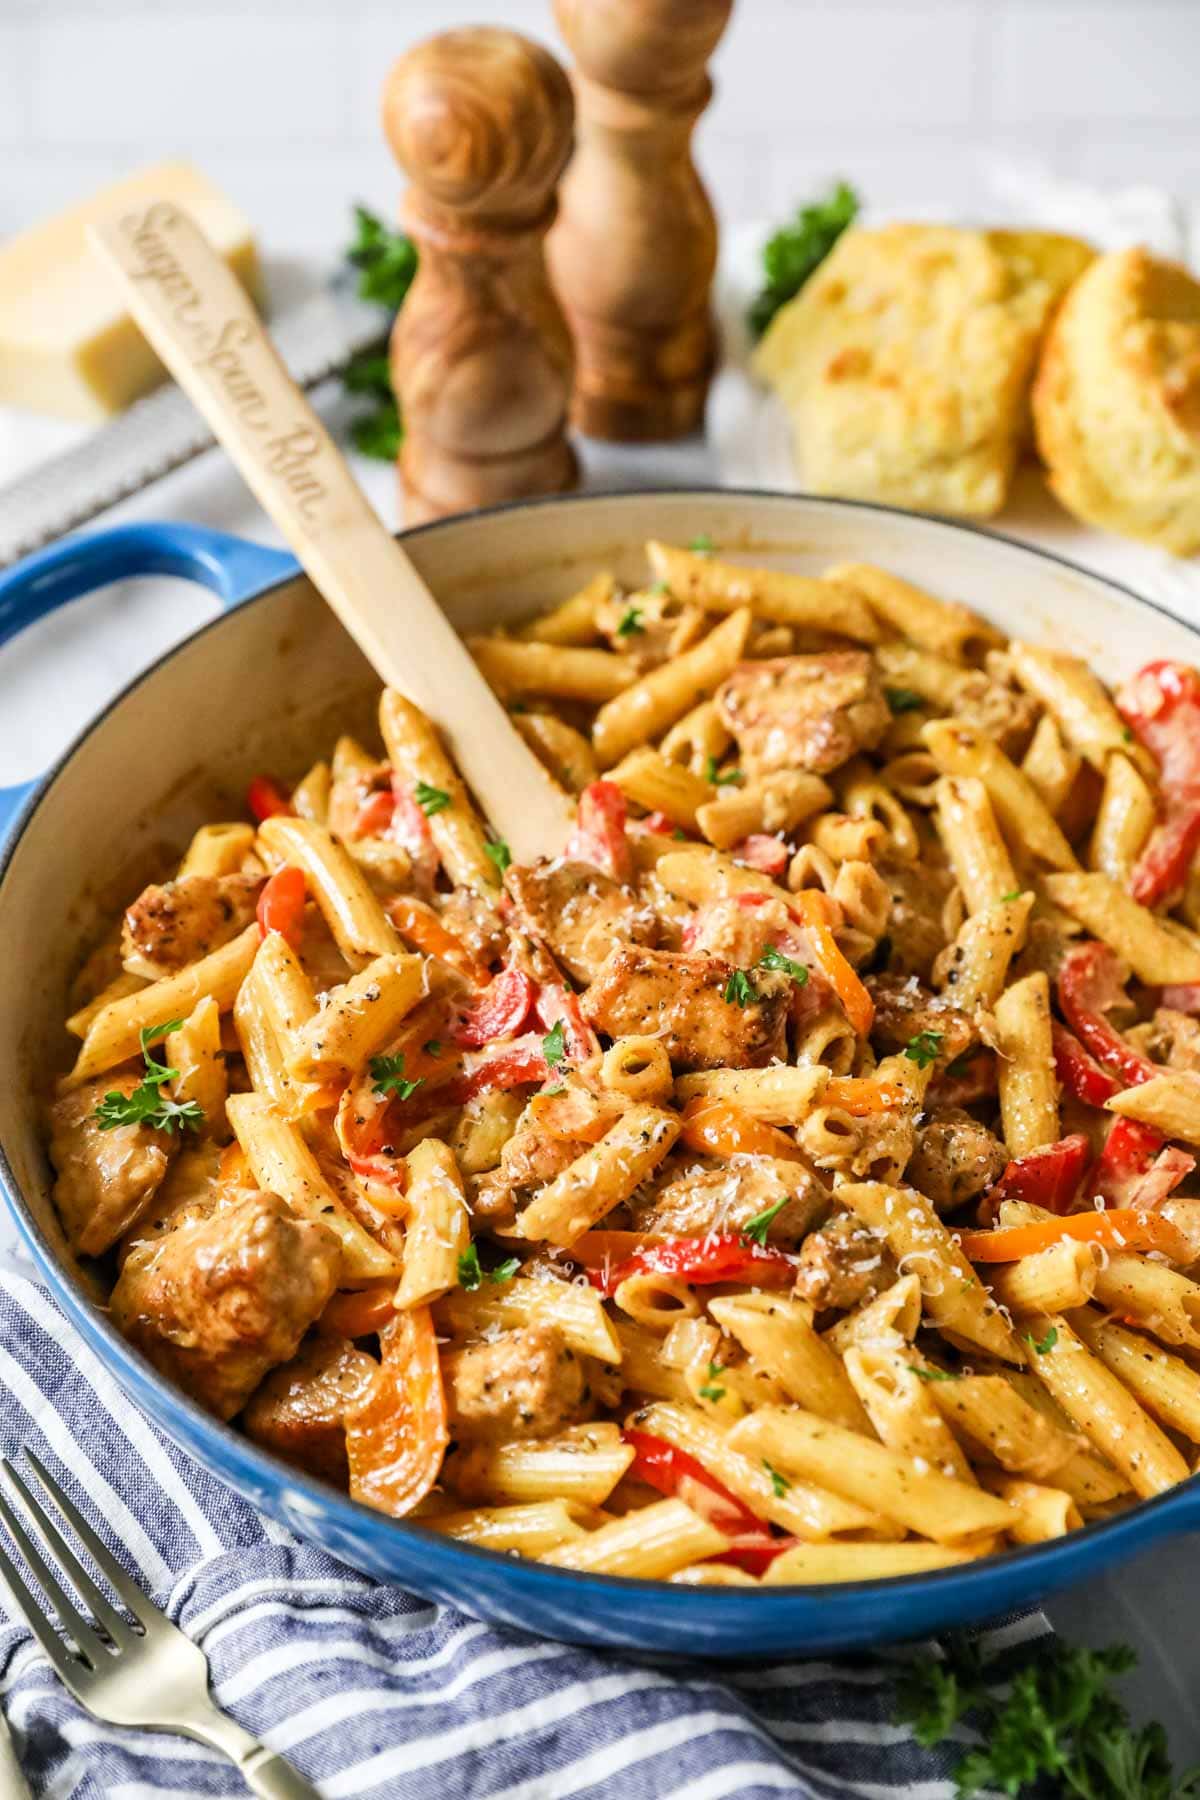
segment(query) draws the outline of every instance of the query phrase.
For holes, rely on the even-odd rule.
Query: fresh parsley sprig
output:
[[[776,945],[768,945],[763,951],[759,959],[759,967],[778,970],[788,973],[797,986],[803,986],[807,984],[809,973],[807,965],[789,958]]]
[[[1126,1710],[1111,1691],[1111,1683],[1130,1669],[1137,1658],[1123,1645],[1097,1651],[1053,1641],[1044,1647],[1011,1680],[987,1663],[976,1645],[953,1639],[946,1644],[944,1659],[915,1662],[902,1679],[898,1717],[913,1727],[917,1741],[928,1748],[944,1740],[961,1720],[969,1718],[983,1741],[959,1762],[955,1775],[962,1800],[987,1789],[1015,1797],[1042,1791],[1080,1800],[1195,1800],[1200,1794],[1200,1767],[1174,1780],[1161,1725],[1132,1726]]]
[[[944,1033],[930,1029],[916,1033],[906,1044],[903,1053],[904,1057],[916,1064],[918,1068],[924,1069],[936,1061],[941,1049]]]
[[[756,1214],[741,1227],[740,1236],[765,1248],[770,1227],[788,1202],[788,1196],[784,1195],[780,1200]]]
[[[549,1068],[554,1068],[565,1059],[565,1033],[563,1020],[559,1019],[542,1040],[543,1055]]]
[[[508,1283],[521,1267],[518,1257],[509,1257],[490,1270],[484,1270],[480,1262],[477,1245],[473,1240],[467,1250],[460,1254],[457,1260],[457,1273],[459,1286],[469,1292],[477,1291],[485,1279],[497,1285]]]
[[[725,1367],[714,1361],[709,1361],[707,1369],[707,1377],[705,1383],[700,1386],[698,1390],[699,1397],[714,1403],[718,1402],[725,1397],[726,1389],[718,1384],[718,1379],[725,1371]]]
[[[404,1073],[405,1057],[402,1052],[395,1055],[377,1055],[370,1058],[368,1067],[373,1083],[373,1092],[380,1096],[394,1095],[401,1101],[407,1101],[423,1083],[425,1077],[406,1078]]]
[[[168,1132],[185,1129],[199,1130],[206,1116],[196,1100],[179,1102],[161,1092],[165,1084],[178,1077],[180,1071],[157,1060],[152,1053],[152,1047],[183,1027],[180,1018],[140,1030],[139,1037],[145,1070],[138,1085],[127,1095],[118,1089],[108,1091],[94,1109],[93,1118],[101,1130],[110,1130],[129,1125],[141,1125]]]
[[[746,1007],[756,1002],[760,997],[759,992],[745,969],[735,968],[730,974],[722,990],[722,997],[726,1003]]]
[[[849,184],[839,181],[824,198],[799,208],[795,216],[769,239],[761,254],[766,281],[749,309],[747,323],[754,339],[761,337],[779,310],[797,294],[826,257],[844,230],[854,222],[861,202]]]
[[[417,269],[417,250],[409,238],[385,225],[377,216],[361,205],[355,207],[355,235],[346,259],[360,271],[358,290],[361,297],[376,302],[393,314],[401,307]],[[362,454],[381,460],[395,461],[403,439],[403,427],[391,380],[387,351],[370,349],[353,358],[342,376],[346,392],[370,399],[373,406],[350,423],[351,440]],[[387,324],[381,319],[381,337]]]

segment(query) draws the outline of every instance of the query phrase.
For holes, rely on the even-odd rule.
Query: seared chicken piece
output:
[[[103,1129],[94,1114],[105,1094],[115,1091],[127,1096],[139,1085],[139,1077],[129,1072],[112,1074],[61,1097],[50,1109],[50,1155],[58,1174],[54,1192],[56,1205],[72,1249],[95,1257],[110,1247],[146,1210],[165,1175],[175,1143],[169,1134],[139,1124]]]
[[[342,1337],[316,1335],[309,1338],[292,1360],[272,1372],[248,1401],[242,1421],[248,1436],[289,1462],[343,1487],[348,1481],[345,1422],[346,1411],[363,1400],[380,1366],[375,1360]]]
[[[451,1437],[457,1439],[474,1438],[501,1439],[548,1436],[585,1416],[590,1400],[583,1362],[565,1343],[557,1327],[532,1325],[503,1333],[493,1341],[452,1352],[443,1359]]]
[[[169,975],[230,941],[253,921],[262,879],[257,877],[234,874],[217,876],[195,875],[146,888],[124,914],[122,948],[125,964],[135,972],[153,978]]]
[[[622,1103],[610,1094],[595,1095],[574,1077],[567,1077],[565,1093],[559,1096],[534,1096],[501,1150],[498,1167],[479,1177],[473,1192],[473,1212],[493,1224],[512,1221],[518,1200],[553,1180],[607,1131],[623,1110]],[[555,1129],[550,1129],[545,1117],[547,1102],[553,1102]]]
[[[509,868],[505,880],[523,928],[550,946],[561,966],[579,983],[592,981],[614,943],[652,944],[658,932],[654,911],[610,877],[587,863],[567,861]]]
[[[801,769],[823,774],[836,769],[861,750],[874,749],[886,732],[891,716],[870,654],[859,649],[834,651],[750,662],[739,665],[716,692],[716,705],[722,721],[737,740],[745,773],[756,776],[784,769]]]
[[[810,1302],[818,1313],[827,1309],[849,1310],[889,1285],[895,1278],[896,1271],[881,1240],[849,1213],[838,1214],[819,1230],[810,1234],[802,1244],[794,1293]]]
[[[109,1302],[113,1322],[158,1368],[219,1418],[228,1419],[238,1412],[268,1371],[293,1357],[304,1333],[323,1309],[338,1282],[340,1246],[326,1226],[294,1217],[279,1197],[258,1191],[237,1205],[183,1225],[159,1241],[139,1247],[126,1260]]]
[[[643,1200],[631,1202],[634,1229],[645,1232],[689,1236],[739,1232],[755,1217],[784,1203],[767,1228],[767,1243],[787,1249],[793,1248],[828,1209],[830,1195],[821,1180],[805,1162],[754,1156],[710,1167],[695,1161]]]
[[[983,1125],[957,1106],[936,1111],[925,1125],[918,1128],[914,1150],[904,1178],[931,1200],[938,1213],[949,1212],[985,1191],[1002,1173],[1009,1159],[1003,1144]]]
[[[209,1217],[219,1204],[244,1196],[231,1189],[222,1190],[217,1183],[222,1153],[220,1146],[207,1137],[198,1143],[185,1143],[172,1162],[164,1179],[121,1241],[118,1254],[122,1259],[145,1242],[157,1243],[168,1233],[187,1221]]]
[[[442,924],[482,963],[488,964],[505,956],[508,948],[508,932],[497,906],[487,897],[464,888],[458,888],[447,894],[437,896]]]
[[[616,946],[581,1000],[587,1020],[609,1036],[652,1035],[660,1037],[673,1063],[681,1070],[758,1067],[783,1054],[792,984],[786,974],[754,969],[751,986],[754,997],[744,1005],[724,995],[736,972],[732,965],[711,957],[686,955],[638,947]]]
[[[1186,1013],[1167,1007],[1159,1007],[1155,1012],[1147,1046],[1148,1053],[1171,1068],[1200,1072],[1200,1020]]]
[[[915,976],[877,975],[867,977],[866,985],[876,1006],[872,1037],[877,1046],[887,1052],[901,1051],[915,1038],[928,1036],[929,1057],[943,1070],[976,1040],[978,1034],[970,1018],[944,998],[923,987]]]

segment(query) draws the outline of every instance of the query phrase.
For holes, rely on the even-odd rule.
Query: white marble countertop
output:
[[[0,785],[38,774],[103,702],[153,658],[215,614],[216,604],[204,590],[182,581],[148,578],[111,587],[62,610],[0,651]],[[1190,1627],[1191,1607],[1197,1603],[1190,1572],[1200,1564],[1200,1536],[1173,1540],[1050,1604],[1047,1612],[1067,1636],[1097,1645],[1127,1641],[1139,1652],[1140,1666],[1126,1684],[1130,1704],[1139,1718],[1158,1717],[1167,1728],[1178,1768],[1200,1760],[1200,1648]],[[213,451],[97,521],[97,526],[135,519],[177,518],[204,523],[269,542],[280,541],[220,451]],[[697,438],[671,447],[582,446],[587,485],[597,487],[708,484],[718,476],[711,450]],[[356,467],[381,516],[394,525],[398,508],[393,473],[388,467],[355,458]],[[16,471],[24,428],[11,416],[0,421],[0,478]],[[317,395],[321,410],[333,427],[343,422],[343,404],[332,387]],[[0,1210],[0,1249],[11,1242],[12,1227],[6,1213]],[[48,436],[28,431],[30,451],[47,446]]]

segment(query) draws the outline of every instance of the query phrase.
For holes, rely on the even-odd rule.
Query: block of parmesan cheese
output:
[[[143,209],[156,200],[171,200],[189,212],[257,301],[262,278],[250,224],[234,204],[198,170],[181,163],[152,167],[114,184],[71,209],[0,245],[0,403],[84,421],[96,421],[120,410],[160,382],[166,373],[130,316],[114,279],[88,246],[85,228],[93,221]]]

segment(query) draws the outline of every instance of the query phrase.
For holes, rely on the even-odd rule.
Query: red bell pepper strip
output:
[[[1193,667],[1168,661],[1150,662],[1122,688],[1115,698],[1121,715],[1158,762],[1163,814],[1133,870],[1130,887],[1134,899],[1150,907],[1182,889],[1200,840],[1200,674]]]
[[[730,853],[734,860],[769,876],[775,879],[783,874],[789,864],[791,853],[787,845],[777,837],[766,833],[752,833],[733,846]]]
[[[1162,1149],[1146,1171],[1133,1185],[1129,1199],[1130,1206],[1136,1210],[1149,1210],[1158,1206],[1196,1166],[1196,1157],[1174,1145],[1168,1145]]]
[[[477,1048],[497,1040],[515,1037],[524,1029],[534,1003],[535,989],[530,977],[512,963],[496,974],[461,1020],[455,1034],[455,1041],[464,1047]]]
[[[628,1426],[623,1432],[624,1440],[635,1449],[635,1457],[627,1473],[668,1496],[676,1496],[731,1540],[731,1549],[714,1560],[735,1563],[756,1576],[796,1540],[776,1534],[693,1456],[649,1432]]]
[[[585,1020],[577,996],[564,982],[547,982],[537,987],[534,1007],[538,1019],[549,1032],[560,1022],[563,1027],[563,1046],[566,1057],[573,1062],[583,1062],[600,1051],[599,1040]]]
[[[368,796],[358,810],[353,825],[353,833],[355,837],[382,836],[389,832],[395,809],[395,797],[390,790],[378,790]]]
[[[623,1262],[587,1269],[588,1279],[608,1298],[629,1276],[639,1273],[657,1273],[678,1277],[694,1285],[711,1285],[740,1279],[773,1285],[792,1281],[797,1268],[796,1259],[777,1250],[765,1248],[739,1233],[710,1233],[703,1237],[680,1237],[636,1251]]]
[[[432,887],[437,874],[440,859],[425,812],[417,802],[411,789],[393,770],[392,781],[393,807],[388,834],[407,851],[412,861],[414,875],[423,887]]]
[[[540,1037],[528,1036],[510,1042],[493,1045],[443,1089],[449,1103],[462,1104],[480,1093],[546,1081],[550,1074]]]
[[[632,859],[626,836],[627,807],[624,794],[615,782],[599,779],[585,787],[579,797],[575,824],[564,851],[566,859],[589,863],[622,884],[632,881]]]
[[[293,810],[289,798],[277,782],[271,777],[261,775],[251,779],[246,791],[246,808],[259,824],[270,817],[282,814],[291,814]]]
[[[1056,1021],[1052,1021],[1052,1038],[1057,1077],[1065,1091],[1076,1099],[1096,1107],[1103,1107],[1106,1101],[1122,1089],[1120,1082],[1094,1059],[1074,1035]]]
[[[302,869],[293,865],[283,865],[268,879],[260,893],[256,911],[260,933],[264,940],[271,931],[279,932],[294,949],[298,945],[302,932],[304,911],[307,900],[307,885]]]
[[[1155,1065],[1131,1046],[1103,1015],[1124,999],[1119,960],[1110,946],[1094,940],[1074,947],[1064,958],[1058,975],[1058,999],[1073,1032],[1100,1063],[1121,1077],[1124,1086],[1140,1085],[1160,1072]]]
[[[1091,1157],[1090,1143],[1084,1134],[1077,1133],[1011,1161],[984,1200],[989,1214],[1001,1200],[1014,1200],[1032,1204],[1059,1215],[1070,1213],[1078,1186]]]
[[[1174,984],[1163,988],[1161,1000],[1163,1007],[1193,1016],[1200,1015],[1200,984]]]
[[[1165,1142],[1163,1135],[1156,1129],[1133,1119],[1117,1116],[1088,1180],[1088,1194],[1101,1196],[1107,1204],[1126,1206],[1132,1204],[1132,1193],[1148,1173]]]
[[[343,1093],[335,1119],[335,1132],[347,1162],[354,1174],[384,1190],[391,1190],[399,1196],[403,1194],[407,1183],[407,1166],[405,1160],[388,1149],[388,1116],[391,1104],[390,1095],[375,1093],[370,1083],[365,1081],[350,1085]],[[385,1203],[381,1210],[390,1210]]]

